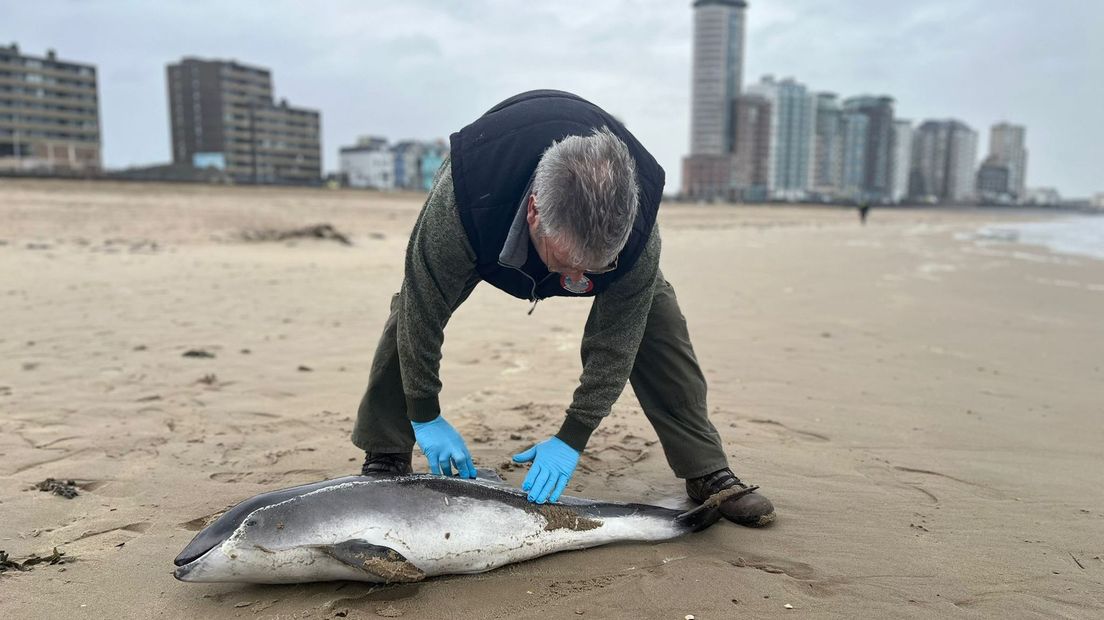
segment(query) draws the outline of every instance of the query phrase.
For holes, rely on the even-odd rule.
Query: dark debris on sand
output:
[[[10,558],[6,551],[0,550],[0,573],[10,570],[22,572],[29,571],[36,565],[41,564],[54,565],[68,563],[74,561],[75,559],[54,547],[51,554],[44,556],[38,556],[33,554],[24,560],[14,560]]]
[[[281,230],[274,229],[248,230],[241,233],[242,239],[255,242],[274,241],[281,241],[295,239],[308,239],[331,240],[336,241],[344,245],[353,245],[347,236],[340,232],[332,224],[324,223],[295,229]]]
[[[215,354],[202,349],[192,349],[183,353],[181,357],[196,358],[214,358]]]
[[[71,480],[59,480],[52,478],[48,478],[34,485],[40,491],[53,493],[67,499],[73,499],[79,495],[75,481]]]

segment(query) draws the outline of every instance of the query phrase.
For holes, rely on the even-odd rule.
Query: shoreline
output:
[[[266,185],[226,184],[186,181],[117,178],[102,176],[66,176],[20,175],[0,173],[0,181],[30,184],[76,184],[105,185],[109,190],[111,185],[147,187],[151,189],[173,189],[177,191],[191,189],[259,191],[316,192],[345,192],[367,197],[371,196],[424,198],[427,193],[413,190],[382,190],[370,188],[328,187],[323,182],[316,186],[298,185]],[[1092,215],[1104,215],[1104,209],[1088,206],[1050,205],[952,204],[895,203],[871,205],[872,210],[930,210],[971,212],[977,210],[991,210],[995,212],[1034,213],[1045,215],[1066,213]],[[673,194],[664,194],[664,204],[669,208],[693,207],[720,208],[818,208],[853,210],[857,208],[857,204],[833,202],[715,202],[687,200]]]

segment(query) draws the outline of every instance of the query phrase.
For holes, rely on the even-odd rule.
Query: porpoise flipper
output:
[[[425,573],[400,553],[391,548],[372,544],[360,539],[344,541],[334,545],[324,545],[319,548],[326,554],[356,569],[377,577],[384,583],[405,583],[421,581],[426,577]]]

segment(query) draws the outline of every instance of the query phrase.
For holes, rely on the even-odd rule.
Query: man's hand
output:
[[[441,415],[429,422],[411,422],[417,442],[427,459],[431,473],[452,476],[453,464],[461,478],[476,478],[476,471],[471,456],[461,436]]]
[[[533,463],[522,485],[522,490],[527,491],[529,500],[537,503],[556,502],[568,484],[578,463],[580,453],[555,436],[513,457],[513,461],[518,463],[529,462]]]

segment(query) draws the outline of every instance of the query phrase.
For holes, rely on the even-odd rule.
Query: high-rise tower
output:
[[[1026,172],[1028,153],[1025,147],[1025,126],[1001,122],[991,127],[989,152],[989,156],[1008,167],[1008,186],[1007,191],[1015,200],[1023,200],[1026,196]]]
[[[865,115],[868,119],[867,142],[863,164],[861,187],[861,199],[866,201],[887,202],[891,200],[894,175],[893,166],[893,148],[895,136],[894,119],[894,99],[888,96],[858,96],[846,99],[843,103],[844,110]]]
[[[959,120],[929,120],[922,123],[913,134],[910,181],[910,194],[912,198],[926,202],[957,203],[971,200],[974,192],[977,132]]]
[[[732,152],[733,101],[741,94],[744,51],[745,13],[747,5],[743,0],[694,0],[694,33],[692,74],[691,155],[704,154],[726,154]]]
[[[791,78],[778,81],[771,76],[764,76],[761,81],[748,87],[747,92],[765,97],[771,104],[771,164],[769,189],[772,198],[787,200],[802,199],[813,186],[815,127],[817,112],[817,95],[808,91],[805,85]]]
[[[694,31],[693,48],[690,155],[684,159],[683,180],[684,193],[701,199],[728,196],[730,186],[731,156],[734,150],[736,99],[741,95],[744,51],[746,2],[742,0],[694,0]]]
[[[894,119],[894,128],[893,161],[891,166],[893,173],[893,182],[891,196],[892,202],[900,202],[908,196],[909,175],[911,171],[912,142],[913,130],[911,120]]]

